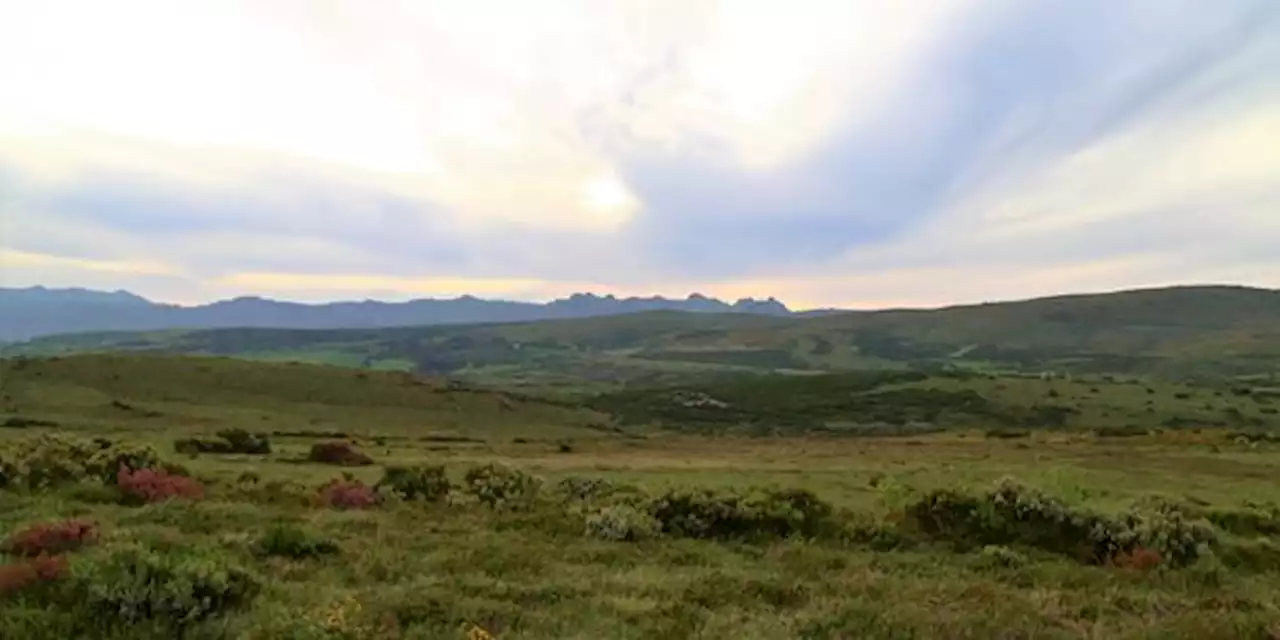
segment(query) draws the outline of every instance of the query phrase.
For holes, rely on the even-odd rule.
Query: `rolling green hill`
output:
[[[224,355],[265,360],[292,360],[457,376],[480,381],[549,386],[662,380],[710,372],[798,372],[956,368],[981,371],[1120,373],[1182,378],[1269,374],[1280,369],[1280,292],[1238,287],[1179,287],[923,310],[852,312],[801,318],[663,311],[618,316],[510,324],[331,330],[236,329],[84,334],[47,337],[2,349],[0,355],[43,355],[98,351],[158,351],[167,353]]]
[[[0,361],[0,427],[52,427],[106,434],[121,430],[166,433],[210,433],[226,427],[278,434],[336,434],[479,439],[533,435],[544,437],[599,435],[605,416],[588,410],[527,396],[397,372],[375,372],[320,365],[253,362],[228,358],[111,354]]]

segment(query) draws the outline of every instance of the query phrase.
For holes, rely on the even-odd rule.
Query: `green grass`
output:
[[[1,363],[0,376],[5,413],[59,424],[0,429],[0,447],[47,433],[149,444],[206,485],[203,500],[124,507],[91,483],[35,492],[0,489],[0,539],[32,524],[75,517],[98,524],[98,542],[71,554],[67,589],[117,584],[104,568],[134,547],[168,562],[191,555],[201,567],[241,567],[260,579],[262,592],[246,606],[227,610],[188,630],[191,638],[462,638],[473,623],[503,638],[1271,638],[1280,632],[1280,518],[1275,512],[1280,443],[1238,440],[1227,429],[1171,429],[1133,437],[1102,437],[1088,429],[1104,409],[1146,413],[1148,395],[1161,407],[1154,418],[1188,411],[1209,399],[1263,415],[1255,397],[1214,388],[1090,379],[1070,382],[1005,377],[868,378],[871,394],[914,389],[991,393],[1001,410],[1040,403],[1052,388],[1058,401],[1081,404],[1083,421],[1071,429],[1031,429],[1021,438],[988,437],[989,421],[933,434],[902,437],[750,437],[658,431],[644,424],[613,433],[608,416],[567,401],[547,401],[495,389],[453,386],[403,373],[206,358],[93,356]],[[1006,476],[1058,498],[1071,509],[1113,516],[1157,496],[1214,521],[1223,539],[1212,560],[1148,570],[1088,565],[1060,553],[1020,544],[988,552],[918,535],[901,519],[907,508],[929,492],[948,489],[978,496]],[[692,540],[670,534],[636,542],[614,542],[586,536],[586,512],[556,497],[555,483],[570,477],[603,479],[650,497],[681,487],[743,492],[753,487],[809,490],[836,509],[835,521],[888,535],[874,540],[822,534],[809,539]],[[440,464],[458,486],[470,468],[495,462],[544,478],[544,492],[524,509],[494,510],[467,500],[433,503],[389,501],[369,510],[341,511],[309,503],[319,486],[344,474],[372,485],[391,465]],[[0,597],[0,637],[65,638],[70,625],[111,620],[85,613],[81,599],[57,591]],[[852,377],[705,380],[708,389],[764,398],[768,411],[849,396]],[[171,453],[174,439],[231,427],[296,434],[272,437],[271,454],[181,456]],[[342,431],[376,464],[344,469],[301,461],[325,431]],[[90,634],[106,638],[176,637],[172,631],[132,626]]]

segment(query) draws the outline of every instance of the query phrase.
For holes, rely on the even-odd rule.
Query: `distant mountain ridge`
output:
[[[47,335],[104,331],[142,331],[172,329],[247,328],[334,329],[529,321],[594,317],[663,310],[702,313],[737,313],[771,316],[792,316],[787,306],[773,298],[760,299],[746,298],[730,303],[696,293],[682,299],[600,296],[589,293],[578,293],[546,303],[484,300],[469,295],[451,299],[417,299],[404,302],[352,301],[312,304],[279,301],[258,297],[241,297],[190,307],[156,303],[126,291],[105,292],[78,288],[49,288],[39,286],[24,288],[0,288],[0,341],[14,342]]]

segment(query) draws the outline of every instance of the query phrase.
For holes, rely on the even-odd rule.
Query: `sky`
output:
[[[1280,3],[1273,0],[538,0],[40,0],[0,0],[0,284],[126,289],[156,300],[191,304],[244,294],[306,301],[459,296],[543,300],[583,291],[629,295],[777,297],[796,308],[926,306],[1188,283],[1229,283],[1280,288]]]

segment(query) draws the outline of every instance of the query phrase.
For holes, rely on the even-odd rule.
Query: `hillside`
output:
[[[463,376],[474,379],[539,384],[624,381],[711,372],[832,371],[865,369],[954,368],[983,371],[1004,371],[1152,374],[1173,378],[1267,374],[1280,368],[1280,292],[1236,287],[1186,287],[1060,297],[939,309],[853,312],[807,317],[784,317],[741,314],[693,314],[668,311],[532,323],[318,331],[243,329],[91,334],[49,337],[5,348],[0,355],[41,355],[101,350],[152,350],[172,353],[225,355],[270,360],[293,360]]]
[[[791,314],[785,305],[771,298],[765,300],[743,299],[731,304],[695,293],[683,300],[658,297],[644,298],[621,298],[580,293],[544,304],[480,299],[469,296],[452,299],[423,299],[397,303],[370,301],[303,304],[252,297],[243,297],[190,307],[158,304],[124,291],[106,292],[77,289],[53,289],[35,287],[20,289],[0,288],[0,342],[14,342],[40,336],[80,332],[245,327],[308,329],[360,328],[495,322],[515,322],[604,316],[658,310],[716,313],[741,313],[783,316]]]
[[[598,434],[603,415],[524,396],[395,372],[364,372],[345,368],[300,364],[247,362],[238,359],[141,355],[87,355],[63,358],[0,360],[0,426],[49,426],[107,434],[120,430],[205,433],[221,428],[240,428],[277,434],[341,432],[352,434],[394,434],[417,438],[485,438],[530,433],[546,437]]]

